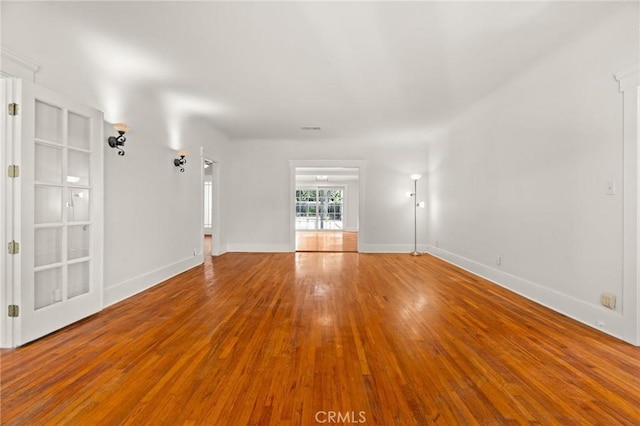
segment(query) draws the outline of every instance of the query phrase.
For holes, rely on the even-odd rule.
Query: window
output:
[[[204,184],[204,228],[211,228],[212,226],[212,181],[205,181]]]
[[[343,230],[343,208],[344,190],[339,188],[311,188],[309,189],[300,189],[296,190],[296,230]]]

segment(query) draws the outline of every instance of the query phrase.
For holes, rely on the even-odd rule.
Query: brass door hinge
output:
[[[9,165],[8,168],[8,177],[12,178],[16,178],[19,177],[20,171],[20,167],[17,165]]]
[[[8,113],[10,116],[14,116],[18,115],[19,111],[19,104],[15,103],[9,103],[8,106]]]
[[[17,305],[9,305],[8,308],[8,317],[14,318],[19,316],[19,306]]]
[[[20,250],[20,245],[18,242],[12,241],[8,243],[8,253],[12,255],[19,254]]]

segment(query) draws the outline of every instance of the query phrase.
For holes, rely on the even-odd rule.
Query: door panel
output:
[[[0,143],[0,167],[2,171],[2,177],[0,181],[0,240],[4,246],[0,257],[0,306],[2,314],[0,314],[0,348],[13,347],[13,327],[14,321],[5,314],[7,306],[14,303],[13,290],[13,279],[14,275],[13,258],[4,248],[6,243],[14,239],[13,230],[13,216],[12,212],[13,200],[13,182],[4,172],[10,164],[14,164],[13,157],[13,144],[9,142],[13,141],[13,118],[4,112],[0,117],[0,138],[8,143]],[[0,104],[4,106],[14,102],[14,92],[12,79],[4,77],[0,74]]]
[[[69,147],[68,156],[68,173],[66,179],[68,184],[76,184],[86,186],[90,184],[90,153],[73,150]]]
[[[62,143],[63,133],[62,129],[63,123],[63,110],[60,108],[46,103],[39,99],[35,99],[35,113],[36,119],[34,124],[35,126],[35,138],[45,141],[57,143]]]
[[[40,166],[35,169],[35,181],[41,183],[58,184],[62,184],[62,158],[63,152],[61,148],[43,144],[36,143],[35,148],[35,161]]]
[[[15,299],[19,300],[20,314],[14,325],[14,345],[22,345],[99,311],[102,306],[102,149],[103,113],[71,101],[56,93],[26,81],[18,81],[21,91],[21,114],[15,118],[19,120],[20,133],[14,139],[14,146],[19,153],[21,169],[19,195],[14,207],[20,223],[15,225],[22,248],[18,259],[20,274],[14,281]]]
[[[86,117],[70,112],[68,113],[68,146],[90,151],[91,147],[90,145],[91,137],[91,121]]]
[[[62,243],[63,227],[49,227],[47,228],[43,228],[35,229],[34,260],[34,266],[37,267],[61,263],[63,258],[62,255]]]

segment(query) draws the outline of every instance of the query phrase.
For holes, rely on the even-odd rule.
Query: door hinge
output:
[[[9,103],[8,106],[8,113],[10,116],[14,116],[18,115],[19,111],[19,104],[15,103]]]
[[[9,165],[8,168],[8,177],[12,178],[16,178],[19,177],[20,169],[21,168],[17,165]]]
[[[12,241],[8,243],[8,253],[12,255],[19,254],[20,248],[20,246],[18,242]]]
[[[19,306],[17,305],[8,305],[8,317],[14,318],[19,316]]]

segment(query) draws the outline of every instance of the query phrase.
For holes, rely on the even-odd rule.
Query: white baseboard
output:
[[[104,289],[104,307],[112,305],[123,300],[152,287],[172,277],[201,264],[203,260],[203,256],[193,256],[170,265],[164,266],[153,271],[148,272],[137,277],[127,280]]]
[[[515,293],[598,330],[623,340],[623,318],[620,313],[584,301],[495,268],[433,246],[418,246],[419,251],[428,253],[445,261],[490,281]],[[104,289],[104,308],[141,292],[202,263],[202,256],[195,256],[163,267]],[[228,244],[224,252],[291,252],[289,244]],[[362,253],[409,253],[413,251],[413,246],[404,244],[361,244],[358,251]]]
[[[623,340],[623,317],[619,312],[610,310],[601,306],[592,304],[519,277],[495,268],[438,248],[430,246],[426,252],[445,261],[490,281],[513,292],[593,328]]]
[[[359,253],[412,253],[414,250],[414,244],[364,244],[360,243],[358,249]],[[427,246],[423,245],[418,245],[418,252],[422,253],[426,251]]]

